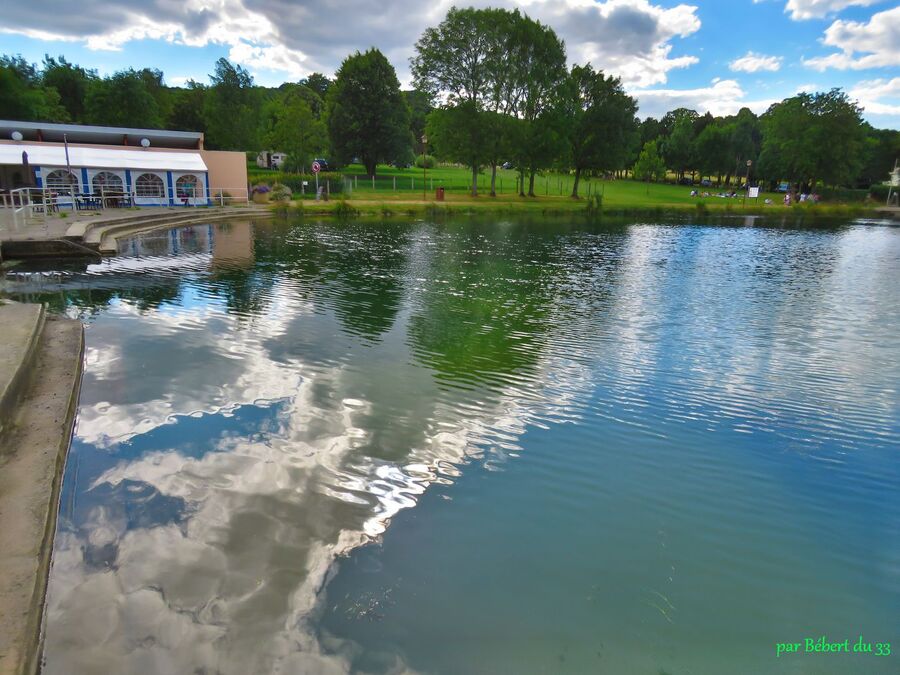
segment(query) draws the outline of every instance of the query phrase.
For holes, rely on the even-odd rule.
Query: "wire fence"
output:
[[[468,193],[472,191],[472,179],[434,177],[426,176],[380,176],[351,175],[345,176],[339,181],[329,181],[329,194],[339,192],[346,196],[382,193],[409,194],[419,193],[432,194],[439,188],[444,188],[445,192]],[[574,176],[549,175],[535,176],[534,189],[535,194],[549,196],[570,196],[574,185]],[[495,190],[498,195],[507,194],[512,195],[528,192],[530,187],[528,175],[524,181],[524,190],[520,189],[519,179],[506,176],[498,176],[495,182]],[[578,191],[584,196],[599,193],[601,188],[599,180],[595,182],[588,178],[581,178]],[[478,193],[489,193],[491,186],[490,175],[479,175],[477,179]],[[314,190],[308,194],[315,194]]]

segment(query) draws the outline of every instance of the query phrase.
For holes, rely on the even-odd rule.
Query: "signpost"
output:
[[[747,191],[747,197],[754,198],[758,201],[759,189],[758,187],[750,187],[750,177],[752,164],[752,160],[748,159],[746,163],[747,169],[746,183]],[[745,197],[743,206],[745,205]]]
[[[316,200],[319,200],[320,195],[319,193],[319,189],[318,174],[321,170],[321,166],[318,161],[314,161],[311,166],[312,171],[315,175],[316,187]]]

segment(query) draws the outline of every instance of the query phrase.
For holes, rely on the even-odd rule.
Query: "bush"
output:
[[[863,202],[869,193],[866,189],[830,188],[823,188],[817,192],[822,200],[834,202]],[[885,190],[885,199],[887,195]]]
[[[292,198],[292,190],[288,185],[277,183],[272,187],[270,199],[277,202],[290,201]]]
[[[418,168],[423,168],[423,164],[425,169],[433,169],[436,165],[436,161],[434,155],[417,155],[415,159],[415,166]]]

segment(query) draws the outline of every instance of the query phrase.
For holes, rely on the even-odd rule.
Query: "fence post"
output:
[[[354,183],[354,187],[358,189],[358,176],[354,176],[353,179]]]
[[[394,176],[393,179],[393,190],[395,193],[397,189],[396,186],[396,176]]]
[[[219,196],[220,206],[224,206],[224,190],[220,188],[220,194]]]
[[[372,188],[374,192],[375,190],[375,177],[373,173],[372,180]]]

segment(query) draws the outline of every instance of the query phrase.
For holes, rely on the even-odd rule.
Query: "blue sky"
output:
[[[527,13],[553,27],[565,41],[571,62],[589,62],[622,77],[627,89],[639,98],[640,114],[658,116],[680,104],[716,114],[728,114],[745,104],[760,113],[772,102],[801,91],[843,87],[866,108],[865,116],[874,126],[900,128],[900,3],[875,0],[699,0],[680,2],[662,0],[474,0],[476,6],[522,7]],[[169,84],[182,84],[188,77],[205,82],[216,59],[223,56],[244,65],[260,84],[272,85],[298,79],[315,70],[331,75],[348,53],[375,45],[387,54],[405,85],[409,79],[408,60],[423,29],[439,22],[453,2],[440,0],[424,3],[408,0],[389,0],[380,4],[350,0],[151,0],[136,5],[86,0],[74,4],[60,0],[35,0],[5,8],[0,35],[0,53],[18,53],[38,63],[45,53],[59,55],[104,74],[128,67],[152,66],[163,70]]]

